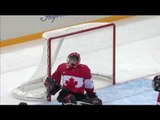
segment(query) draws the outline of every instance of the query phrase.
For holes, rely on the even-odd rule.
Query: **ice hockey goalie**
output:
[[[61,89],[57,98],[57,100],[63,104],[77,104],[81,102],[81,103],[91,105],[102,105],[102,101],[98,98],[95,91],[94,90],[94,84],[92,79],[92,75],[90,70],[87,65],[81,64],[80,63],[81,57],[80,59],[80,54],[76,52],[72,52],[74,53],[70,53],[67,57],[67,62],[65,63],[60,64],[56,70],[52,75],[50,79],[49,77],[45,83],[45,85],[49,85],[51,87],[47,87],[49,88],[49,92],[52,96],[53,95]],[[60,84],[62,80],[62,87]]]

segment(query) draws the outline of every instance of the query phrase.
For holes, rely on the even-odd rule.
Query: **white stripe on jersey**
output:
[[[87,88],[94,88],[94,86],[92,78],[90,79],[86,79],[84,83],[86,89]]]

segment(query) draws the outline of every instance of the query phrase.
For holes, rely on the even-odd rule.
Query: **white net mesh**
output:
[[[57,68],[59,64],[66,62],[67,57],[70,53],[74,52],[78,52],[81,56],[81,62],[82,64],[86,64],[90,68],[92,73],[93,73],[93,79],[102,79],[108,81],[112,84],[113,82],[113,75],[114,77],[113,70],[113,46],[114,42],[113,41],[114,37],[113,32],[113,25],[100,28],[98,27],[101,26],[108,25],[108,23],[85,23],[87,24],[83,24],[52,31],[48,32],[47,32],[42,35],[45,40],[43,54],[40,64],[37,70],[33,75],[28,82],[24,83],[13,91],[13,95],[16,97],[23,99],[34,100],[43,100],[47,99],[45,94],[46,90],[43,84],[43,83],[47,76],[47,70],[48,66],[47,61],[47,40],[52,37],[53,38],[53,37],[62,36],[57,38],[59,39],[54,39],[51,42],[51,58],[52,66],[51,73],[53,73]],[[88,31],[87,29],[93,29]],[[94,29],[91,28],[96,28]],[[75,33],[74,35],[72,34]]]

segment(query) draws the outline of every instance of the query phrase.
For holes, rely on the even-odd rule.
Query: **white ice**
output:
[[[116,22],[117,29],[116,36],[117,40],[116,49],[116,75],[117,89],[121,83],[126,83],[126,81],[134,80],[139,78],[152,79],[154,75],[159,74],[160,72],[160,16],[136,16],[125,20],[121,20]],[[1,53],[0,60],[1,64],[0,89],[0,104],[5,105],[15,105],[24,100],[16,99],[11,96],[11,91],[22,83],[28,80],[36,70],[40,62],[42,54],[43,47],[43,43],[42,39],[34,41],[2,48],[1,49]],[[128,100],[132,101],[135,100],[134,96],[128,99],[118,99],[118,97],[114,98],[111,94],[109,101],[106,100],[109,98],[105,98],[105,94],[99,93],[100,89],[105,92],[110,90],[114,91],[115,89],[102,88],[108,85],[103,81],[95,81],[96,90],[99,87],[98,92],[104,101],[106,101],[106,104],[129,104]],[[41,102],[26,101],[29,104],[41,104]],[[145,94],[149,95],[157,94],[153,92],[147,93]],[[148,86],[150,83],[147,82],[146,86]],[[142,96],[135,96],[140,98]],[[59,104],[54,102],[53,104]],[[155,102],[150,102],[153,103]]]

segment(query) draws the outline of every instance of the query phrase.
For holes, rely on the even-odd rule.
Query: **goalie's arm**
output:
[[[97,98],[96,92],[94,92],[94,83],[92,77],[92,75],[90,70],[87,65],[85,68],[85,76],[84,85],[86,93],[89,98]]]

